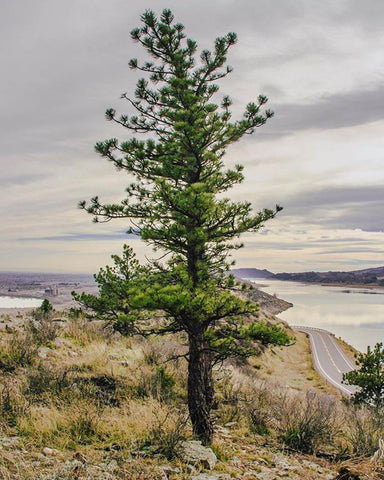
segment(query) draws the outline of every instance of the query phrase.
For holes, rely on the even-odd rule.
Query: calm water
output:
[[[38,307],[42,304],[42,299],[28,298],[19,298],[4,296],[0,296],[0,308],[25,308]]]
[[[368,345],[373,345],[378,342],[384,342],[384,289],[367,290],[362,288],[350,289],[343,287],[331,287],[276,280],[262,279],[257,280],[253,279],[257,283],[267,285],[260,288],[270,294],[276,294],[278,297],[293,303],[293,307],[281,313],[279,317],[291,324],[311,326],[327,329],[345,340],[359,350],[365,352]]]

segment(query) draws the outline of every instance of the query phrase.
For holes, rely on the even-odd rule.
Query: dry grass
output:
[[[190,478],[185,464],[178,459],[181,441],[192,436],[186,413],[186,362],[183,336],[145,340],[126,339],[105,330],[101,324],[93,325],[80,319],[71,321],[57,333],[60,338],[48,341],[48,354],[43,358],[38,357],[39,335],[29,336],[31,350],[37,349],[30,363],[24,364],[18,360],[13,369],[0,372],[0,434],[4,436],[18,435],[21,444],[13,452],[0,449],[0,478],[53,480],[61,478],[140,479],[162,478],[159,467],[169,461],[179,472],[168,476],[170,480]],[[283,449],[297,452],[321,452],[335,455],[370,456],[377,447],[378,439],[384,436],[384,424],[366,410],[357,410],[321,393],[305,394],[309,387],[317,387],[321,382],[313,375],[308,358],[308,344],[305,336],[298,335],[296,344],[283,350],[276,348],[246,363],[230,362],[215,369],[217,392],[214,413],[217,431],[213,447],[220,461],[215,472],[230,474],[235,478],[255,478],[258,473],[279,468],[279,461],[292,462],[303,480],[320,479],[316,467],[307,467],[304,461],[313,462],[315,457],[280,457]],[[15,342],[25,342],[28,329],[3,334],[1,340],[3,356],[15,350]],[[105,471],[92,466],[102,464],[106,457],[119,460],[119,467],[112,477],[96,473]],[[75,451],[82,451],[89,460],[75,473],[75,462],[65,470],[63,461],[70,460]],[[43,457],[40,452],[47,446],[60,451],[56,458]],[[40,477],[34,476],[33,462],[39,466]],[[283,386],[272,380],[284,378]]]
[[[283,386],[291,388],[297,391],[305,391],[311,388],[318,388],[322,389],[324,384],[313,369],[311,359],[309,342],[304,333],[290,331],[290,335],[296,340],[290,347],[276,347],[266,350],[262,355],[251,360],[251,363],[258,372],[258,376],[263,380],[268,381],[273,378],[280,382]]]

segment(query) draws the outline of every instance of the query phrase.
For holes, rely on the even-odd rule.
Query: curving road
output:
[[[299,326],[291,326],[294,330],[306,333],[310,339],[313,360],[315,368],[322,377],[345,394],[350,395],[356,392],[359,387],[353,386],[342,384],[342,374],[355,369],[355,365],[346,355],[338,344],[333,334],[325,330],[313,327]]]

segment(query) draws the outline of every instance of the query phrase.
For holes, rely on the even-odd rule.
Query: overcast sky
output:
[[[209,48],[216,37],[235,30],[239,41],[229,53],[228,62],[235,71],[221,83],[221,94],[229,94],[233,100],[233,110],[240,116],[244,105],[262,93],[269,97],[269,107],[276,113],[269,123],[229,149],[226,158],[228,164],[244,164],[246,181],[230,193],[234,199],[251,201],[255,210],[281,203],[285,210],[260,232],[244,236],[245,247],[236,253],[237,266],[266,268],[273,271],[344,270],[384,265],[384,134],[384,2],[380,0],[219,0],[182,2],[178,0],[138,2],[127,0],[1,0],[0,5],[0,86],[1,96],[0,121],[1,271],[94,272],[109,262],[110,253],[119,253],[124,242],[131,243],[141,259],[150,253],[140,240],[127,237],[124,232],[130,226],[126,220],[94,225],[89,215],[77,209],[77,201],[99,194],[103,201],[121,201],[128,179],[93,151],[95,142],[111,137],[126,138],[128,132],[105,121],[104,112],[110,106],[125,114],[128,106],[120,98],[121,93],[134,91],[138,75],[127,67],[131,57],[146,58],[139,46],[130,40],[130,31],[140,23],[139,16],[146,9],[172,8],[177,20],[185,25],[187,35],[196,40],[201,48]]]

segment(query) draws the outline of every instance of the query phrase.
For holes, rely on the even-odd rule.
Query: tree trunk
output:
[[[212,443],[213,437],[213,426],[210,413],[213,402],[214,392],[212,373],[213,368],[212,357],[202,331],[197,334],[189,334],[189,354],[188,377],[188,407],[194,433],[202,443],[204,445]]]

